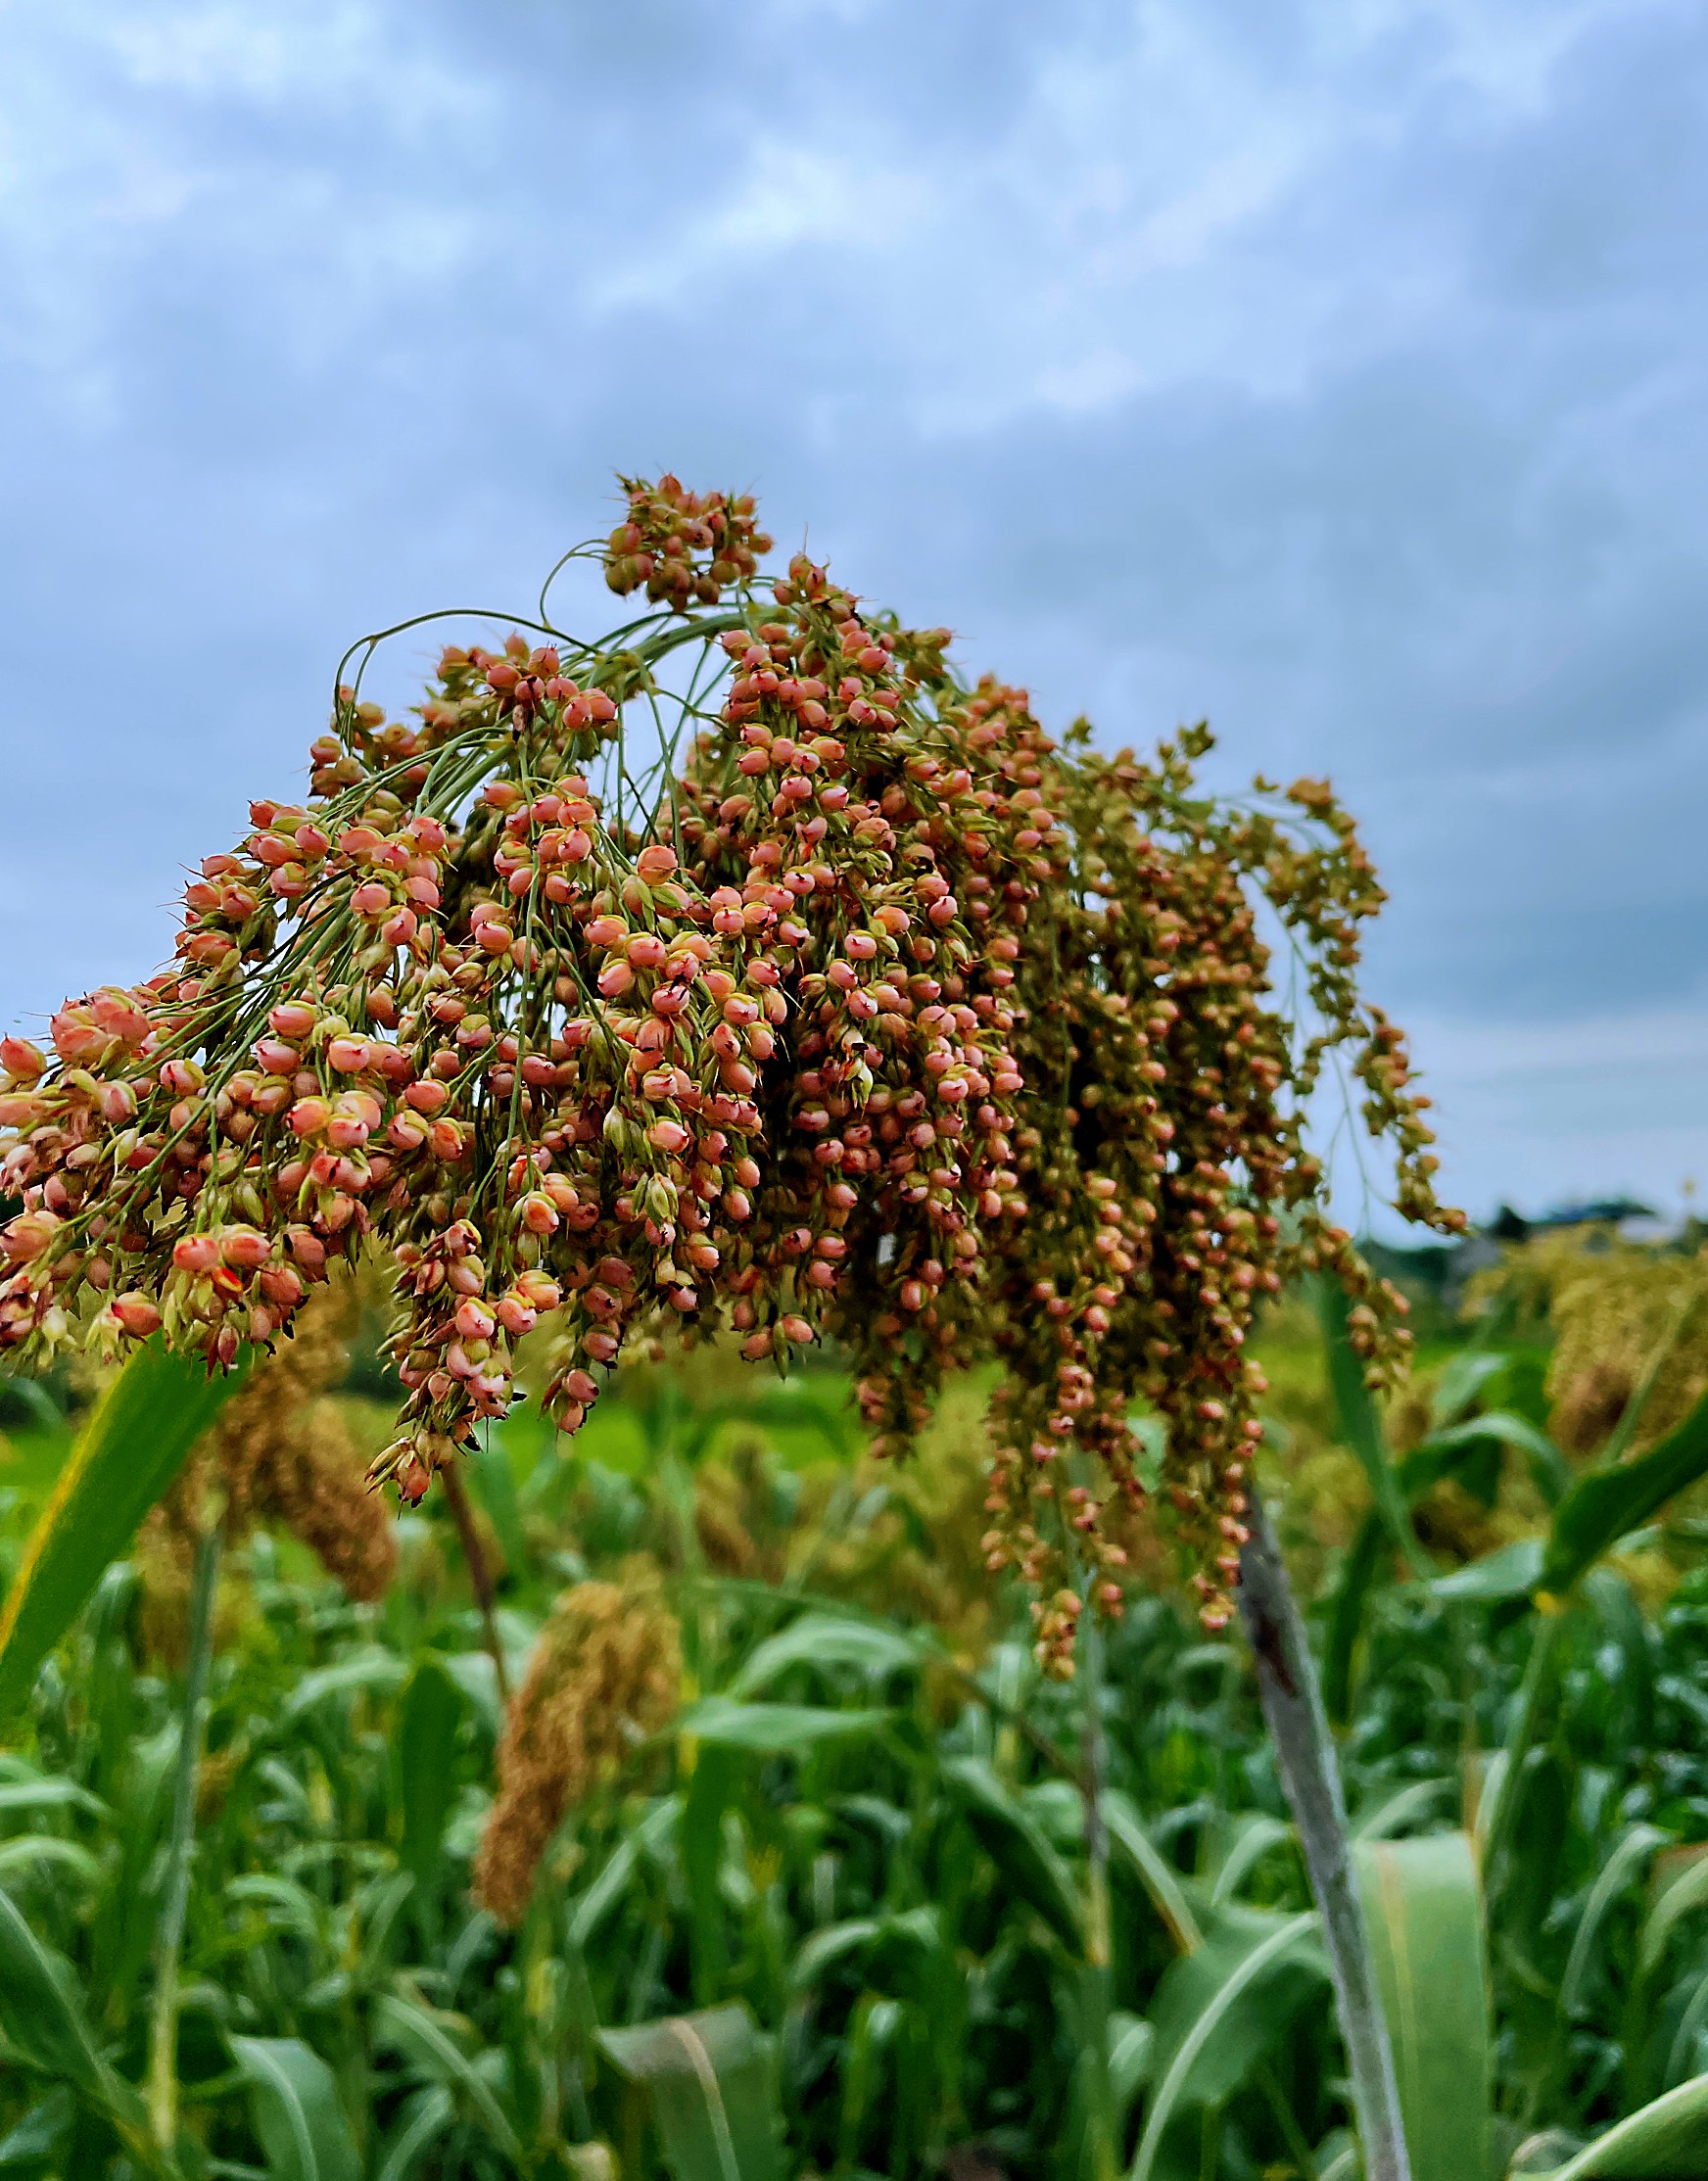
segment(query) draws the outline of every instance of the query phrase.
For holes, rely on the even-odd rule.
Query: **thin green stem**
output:
[[[190,1887],[196,1800],[203,1730],[202,1710],[212,1653],[214,1599],[222,1542],[222,1521],[213,1520],[198,1539],[190,1605],[189,1643],[163,1903],[157,1942],[157,1969],[151,2014],[148,2091],[150,2120],[158,2146],[167,2159],[172,2158],[177,2127],[176,2057],[180,1964]]]
[[[485,1646],[494,1666],[497,1690],[500,1706],[508,1706],[510,1692],[507,1668],[496,1618],[494,1582],[461,1474],[453,1461],[439,1472],[458,1537],[481,1620]]]
[[[1089,2070],[1087,2108],[1090,2157],[1083,2168],[1092,2181],[1115,2181],[1118,2154],[1114,2092],[1110,2069],[1110,2019],[1112,1996],[1112,1949],[1108,1834],[1102,1800],[1107,1762],[1102,1711],[1103,1636],[1088,1599],[1080,1618],[1079,1642],[1083,1712],[1080,1780],[1087,1872],[1084,1986],[1084,2027]]]

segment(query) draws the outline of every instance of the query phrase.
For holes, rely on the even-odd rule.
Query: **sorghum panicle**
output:
[[[563,1430],[578,1428],[625,1343],[666,1314],[776,1362],[831,1334],[850,1351],[878,1452],[905,1448],[945,1374],[994,1352],[1005,1366],[985,1553],[1036,1586],[1040,1659],[1067,1673],[1083,1582],[1100,1609],[1118,1612],[1131,1520],[1146,1504],[1130,1412],[1141,1398],[1167,1421],[1164,1502],[1196,1555],[1202,1614],[1227,1620],[1261,1383],[1244,1351],[1257,1307],[1292,1271],[1314,1266],[1345,1281],[1373,1377],[1396,1367],[1400,1304],[1328,1218],[1322,1170],[1304,1143],[1304,1106],[1330,1065],[1360,1085],[1365,1123],[1392,1148],[1402,1213],[1449,1229],[1400,1033],[1357,993],[1358,929],[1383,898],[1348,817],[1317,782],[1223,805],[1194,782],[1209,734],[1184,733],[1148,762],[1047,735],[1022,691],[955,673],[945,631],[907,632],[798,555],[762,597],[752,503],[687,492],[629,481],[630,514],[605,552],[607,581],[658,607],[597,647],[509,635],[500,650],[452,647],[409,725],[342,687],[302,805],[257,802],[246,837],[192,880],[174,966],[136,990],[103,989],[53,1019],[53,1057],[7,1040],[1,1181],[26,1204],[5,1232],[0,1342],[38,1352],[77,1334],[121,1347],[156,1331],[226,1367],[244,1344],[272,1345],[327,1269],[371,1233],[400,1265],[396,1360],[409,1397],[401,1435],[375,1469],[412,1502],[478,1423],[509,1405],[514,1342],[549,1313],[557,1327],[546,1405]],[[1305,1020],[1277,1007],[1259,919],[1266,909],[1302,969]],[[637,789],[639,723],[664,721],[655,765]],[[667,684],[676,653],[698,659],[687,688]]]
[[[640,1575],[625,1584],[586,1582],[562,1593],[536,1647],[523,1684],[511,1700],[498,1750],[498,1793],[487,1819],[473,1873],[473,1894],[502,1924],[516,1925],[526,1911],[540,1861],[564,1816],[606,1775],[612,1775],[636,1744],[668,1721],[680,1703],[682,1667],[678,1625],[659,1599],[654,1583]]]

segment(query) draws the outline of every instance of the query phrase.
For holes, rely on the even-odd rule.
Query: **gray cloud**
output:
[[[780,538],[807,535],[856,586],[964,631],[964,651],[1127,740],[1209,712],[1224,771],[1331,771],[1363,817],[1395,896],[1374,965],[1439,1081],[1455,1183],[1472,1201],[1613,1183],[1666,1192],[1708,1149],[1696,1051],[1708,896],[1696,840],[1708,773],[1708,483],[1700,238],[1708,206],[1708,24],[1686,6],[1371,3],[1358,9],[973,5],[631,5],[191,0],[140,17],[109,0],[69,0],[51,16],[0,10],[0,71],[15,88],[1,173],[1,593],[11,665],[0,706],[12,826],[0,878],[0,1018],[22,1019],[100,976],[141,972],[166,946],[174,870],[237,829],[247,795],[284,784],[320,721],[331,665],[349,635],[436,602],[524,603],[560,545],[603,523],[612,468],[657,466],[760,487]],[[1643,1024],[1624,1075],[1615,1023]]]

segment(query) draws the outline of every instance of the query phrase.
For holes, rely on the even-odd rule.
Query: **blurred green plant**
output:
[[[681,1623],[682,1703],[569,1796],[512,1930],[469,1899],[504,1715],[451,1523],[434,1506],[401,1524],[399,1578],[374,1603],[343,1597],[302,1541],[261,1527],[226,1551],[200,1708],[193,1642],[169,1642],[146,1559],[113,1566],[42,1665],[0,1780],[0,2174],[30,2176],[635,2176],[705,2181],[876,2175],[1350,2176],[1356,2160],[1310,1896],[1247,1670],[1160,1598],[1141,1604],[1066,1688],[1039,1676],[1019,1605],[936,1548],[932,1507],[980,1487],[977,1399],[947,1401],[914,1468],[859,1463],[830,1372],[768,1414],[709,1359],[697,1379],[635,1376],[567,1461],[521,1418],[491,1437],[470,1480],[497,1575],[496,1629],[516,1680],[563,1588],[650,1575]],[[1633,1456],[1563,1454],[1503,1350],[1472,1339],[1421,1383],[1421,1434],[1397,1457],[1400,1403],[1340,1420],[1357,1503],[1338,1544],[1300,1547],[1324,1572],[1320,1636],[1344,1647],[1342,1760],[1415,2181],[1469,2173],[1695,2175],[1708,2163],[1708,1567],[1690,1517],[1653,1494],[1700,1472],[1691,1417]],[[1428,1528],[1427,1492],[1477,1464],[1525,1535],[1457,1562]],[[144,2091],[163,1977],[158,1923],[178,1871],[189,1882],[172,2021],[172,2124]],[[1264,1358],[1280,1388],[1327,1384],[1318,1332],[1292,1312],[1271,1326]],[[65,1440],[21,1433],[2,1486]],[[192,1830],[174,1829],[174,1788],[196,1749]],[[1397,1540],[1375,1460],[1389,1464],[1411,1542]],[[1270,1473],[1324,1458],[1299,1427]]]

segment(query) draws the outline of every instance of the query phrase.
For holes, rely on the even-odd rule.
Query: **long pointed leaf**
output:
[[[681,1715],[670,1730],[708,1744],[774,1755],[792,1754],[813,1743],[868,1736],[883,1731],[892,1722],[892,1713],[879,1709],[839,1710],[806,1705],[743,1703],[722,1696],[710,1696]]]
[[[241,1370],[210,1377],[202,1363],[167,1351],[158,1336],[129,1358],[78,1437],[25,1548],[0,1619],[0,1721],[18,1710],[27,1697],[38,1669],[92,1592],[107,1565],[126,1549],[146,1512],[165,1494],[188,1453],[241,1381]]]
[[[71,2136],[76,2113],[75,2100],[68,2087],[60,2084],[25,2114],[0,2141],[0,2174],[28,2173],[32,2178],[44,2171],[63,2170],[65,2148]]]
[[[1080,1908],[1069,1873],[1035,1818],[1011,1793],[983,1759],[969,1756],[948,1758],[942,1768],[944,1782],[958,1802],[971,1827],[1003,1878],[1044,1918],[1063,1944],[1077,1955],[1084,1946]]]
[[[140,2125],[144,2110],[138,2094],[114,2071],[99,2050],[71,1965],[39,1940],[8,1893],[0,1888],[0,2031],[19,2059],[45,2074],[65,2081],[123,2124]]]
[[[398,1719],[398,1774],[403,1815],[402,1856],[405,1867],[426,1890],[438,1861],[446,1825],[456,1791],[454,1763],[455,1739],[466,1702],[462,1692],[437,1658],[427,1656],[418,1663],[403,1695]]]
[[[925,1646],[903,1631],[852,1618],[810,1611],[791,1622],[787,1628],[758,1644],[730,1683],[729,1694],[746,1699],[758,1695],[792,1665],[803,1664],[821,1668],[853,1667],[875,1682],[896,1671],[920,1667]]]
[[[383,1994],[374,2001],[372,2016],[376,2031],[387,2044],[403,2053],[432,2078],[454,2092],[459,2090],[502,2156],[513,2160],[521,2159],[521,2148],[513,2126],[498,2104],[492,2087],[426,2007],[397,1994]]]
[[[1203,1934],[1179,1875],[1151,1839],[1130,1800],[1119,1790],[1108,1790],[1103,1799],[1103,1815],[1113,1848],[1128,1863],[1181,1953],[1190,1953],[1203,1943]]]
[[[1559,2005],[1563,2016],[1574,2016],[1582,2008],[1593,1958],[1595,1941],[1618,1897],[1656,1849],[1664,1845],[1668,1835],[1653,1826],[1641,1822],[1631,1825],[1612,1848],[1589,1890],[1576,1929],[1560,1986]]]
[[[1492,2171],[1493,2052],[1480,1892],[1471,1843],[1466,1833],[1454,1832],[1360,1844],[1354,1853],[1389,2030],[1413,2181],[1487,2181]]]
[[[1373,1512],[1364,1519],[1344,1561],[1339,1582],[1330,1603],[1322,1671],[1324,1704],[1336,1726],[1350,1725],[1353,1702],[1354,1662],[1366,1599],[1381,1571],[1386,1536],[1383,1523]]]
[[[454,2118],[454,2102],[450,2092],[438,2085],[418,2095],[420,2101],[392,2141],[375,2181],[409,2181],[429,2153],[449,2129]]]
[[[1237,1933],[1225,1922],[1223,1929],[1235,1945],[1224,1955],[1223,1932],[1168,1968],[1153,2015],[1158,2034],[1151,2067],[1162,2070],[1150,2107],[1129,2181],[1150,2181],[1167,2127],[1184,2106],[1192,2102],[1220,2103],[1248,2067],[1255,2064],[1282,2025],[1283,2013],[1267,2022],[1245,2023],[1235,2015],[1249,1996],[1256,1999],[1291,1954],[1314,1933],[1317,1920],[1313,1911],[1281,1921],[1251,1945],[1248,1934],[1257,1924],[1253,1919]],[[1227,2048],[1224,2064],[1210,2067],[1213,2080],[1206,2079],[1206,2064],[1212,2043]],[[1174,2012],[1190,2015],[1182,2029],[1176,2030],[1168,2017]],[[1216,2035],[1231,2019],[1240,2034],[1226,2039]]]
[[[1639,1980],[1651,1976],[1660,1964],[1672,1934],[1682,1920],[1708,1904],[1708,1858],[1697,1857],[1665,1880],[1646,1918],[1639,1936],[1637,1969]]]
[[[1708,2170],[1708,2077],[1706,2073],[1692,2078],[1631,2114],[1551,2174],[1535,2177],[1535,2181],[1688,2181]]]
[[[1559,1594],[1568,1589],[1604,1551],[1644,1523],[1679,1493],[1708,1473],[1708,1398],[1706,1394],[1678,1426],[1639,1458],[1582,1476],[1557,1506],[1538,1586],[1545,1592]]]

